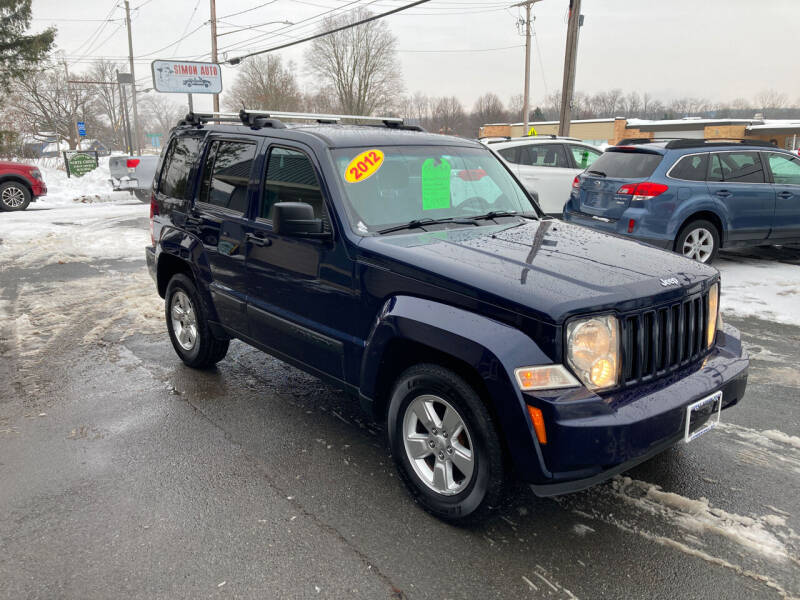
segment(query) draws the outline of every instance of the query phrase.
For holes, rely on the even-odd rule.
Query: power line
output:
[[[182,36],[185,36],[198,9],[201,0],[197,0],[197,1],[191,14],[182,33]],[[173,53],[173,58],[178,50],[180,46],[181,38],[178,42]]]
[[[416,1],[385,12],[374,15],[356,22],[313,35],[305,38],[275,47],[247,54],[243,56],[232,59],[226,62],[232,65],[240,63],[243,59],[257,55],[279,50],[341,31],[365,24],[369,22],[383,18],[421,4],[427,3],[430,0],[418,0]]]
[[[403,53],[460,53],[483,52],[495,51],[520,48],[524,47],[524,44],[519,44],[517,45],[493,48],[471,49],[435,49],[427,50],[429,49],[419,50],[398,50],[398,52]]]
[[[237,12],[222,16],[218,19],[225,19],[230,17],[239,15],[256,10],[265,6],[272,4],[278,0],[271,0],[266,2],[242,11]]]

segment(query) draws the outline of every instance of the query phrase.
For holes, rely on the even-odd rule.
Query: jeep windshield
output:
[[[536,218],[538,214],[529,197],[494,155],[481,148],[440,146],[377,146],[332,150],[334,161],[344,192],[349,217],[357,233],[387,233],[415,228],[493,225],[500,219]]]

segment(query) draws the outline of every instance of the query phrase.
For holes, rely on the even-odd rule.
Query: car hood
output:
[[[559,323],[573,314],[607,310],[623,312],[670,301],[707,288],[718,275],[716,269],[642,243],[555,220],[546,220],[502,225],[362,238],[360,245],[366,259],[392,271],[520,312],[539,319]]]
[[[16,170],[25,169],[29,169],[34,168],[33,166],[21,163],[10,161],[4,161],[0,160],[0,168],[14,169]]]

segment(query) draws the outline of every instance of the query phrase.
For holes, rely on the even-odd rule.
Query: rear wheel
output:
[[[720,245],[720,235],[715,225],[707,220],[696,220],[687,224],[681,229],[675,241],[674,250],[686,257],[707,264],[712,262],[716,256]]]
[[[168,331],[175,351],[184,363],[193,368],[209,368],[224,358],[229,346],[229,340],[216,338],[210,329],[206,309],[192,280],[184,274],[176,274],[169,282],[165,296],[165,310]]]
[[[455,523],[469,523],[483,520],[497,507],[503,497],[506,474],[501,445],[491,416],[475,390],[461,377],[449,369],[433,364],[420,364],[405,371],[396,382],[391,396],[387,419],[391,451],[401,477],[412,496],[424,509],[441,519]]]
[[[4,211],[21,211],[28,207],[31,201],[31,193],[24,185],[17,182],[6,182],[0,186],[0,208]]]

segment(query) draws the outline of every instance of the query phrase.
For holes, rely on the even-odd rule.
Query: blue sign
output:
[[[85,122],[77,122],[77,126],[79,135],[81,137],[85,137],[86,133]]]

